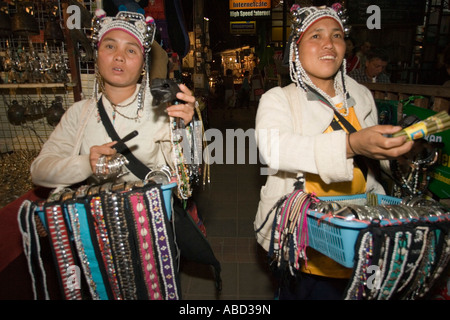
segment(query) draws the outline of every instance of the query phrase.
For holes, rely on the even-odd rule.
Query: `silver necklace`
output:
[[[143,101],[145,96],[146,77],[144,73],[144,75],[142,78],[142,82],[139,90],[132,101],[125,105],[121,105],[112,103],[106,92],[103,79],[101,78],[100,84],[101,90],[106,99],[109,101],[113,109],[113,120],[115,120],[115,114],[118,114],[123,117],[129,120],[133,120],[136,121],[141,118],[142,114],[143,105]],[[118,108],[124,108],[129,106],[136,102],[137,99],[137,105],[136,116],[134,117],[129,117],[118,111]]]

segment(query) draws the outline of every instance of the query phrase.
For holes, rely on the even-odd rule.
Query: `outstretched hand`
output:
[[[177,93],[176,97],[180,100],[185,102],[185,103],[174,105],[172,105],[167,108],[168,115],[174,117],[178,117],[183,119],[185,124],[188,124],[192,119],[194,115],[194,109],[196,100],[189,88],[183,84],[180,84],[179,87],[181,91]]]
[[[414,143],[413,141],[407,141],[405,137],[386,137],[386,135],[390,135],[403,129],[399,126],[385,125],[377,125],[367,128],[366,128],[351,134],[348,138],[347,145],[347,153],[349,157],[353,156],[357,154],[378,160],[394,159],[410,151]]]

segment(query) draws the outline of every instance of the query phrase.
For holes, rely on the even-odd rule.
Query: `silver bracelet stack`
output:
[[[96,164],[96,170],[95,175],[98,179],[103,180],[116,179],[121,176],[129,172],[123,167],[130,162],[121,154],[116,152],[116,154],[108,158],[104,154],[99,158]]]

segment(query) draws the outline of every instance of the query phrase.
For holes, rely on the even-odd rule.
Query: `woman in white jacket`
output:
[[[321,196],[347,195],[369,192],[384,193],[382,186],[376,181],[373,170],[365,173],[362,165],[357,166],[353,158],[358,155],[378,160],[395,158],[409,151],[413,143],[401,138],[389,138],[385,136],[400,130],[400,127],[387,125],[383,126],[377,125],[378,114],[373,98],[369,90],[345,75],[345,30],[340,15],[346,13],[339,7],[311,7],[303,8],[295,4],[291,10],[293,17],[292,36],[289,59],[291,76],[293,83],[283,88],[275,87],[263,95],[260,101],[256,118],[256,135],[258,146],[266,164],[277,173],[268,176],[266,184],[261,188],[259,205],[254,225],[258,242],[267,252],[270,245],[273,213],[268,217],[270,210],[281,197],[293,191],[296,179],[300,177],[304,180],[303,191]],[[308,247],[307,252],[307,267],[302,265],[300,278],[294,282],[300,284],[289,291],[285,285],[281,287],[280,298],[313,299],[339,299],[351,274],[351,269],[347,269],[325,256]],[[353,134],[345,128],[336,131],[331,124],[334,119],[338,120],[335,111],[339,112],[356,130]]]
[[[195,98],[186,86],[180,85],[181,92],[177,93],[177,98],[185,103],[170,106],[166,109],[152,107],[152,97],[150,89],[147,57],[150,51],[154,37],[156,25],[153,19],[138,13],[122,11],[115,17],[107,17],[103,10],[98,9],[94,21],[94,29],[93,40],[97,55],[96,68],[96,84],[92,98],[77,102],[67,110],[43,147],[39,155],[31,165],[32,180],[36,185],[52,188],[60,188],[73,185],[102,174],[108,178],[108,171],[98,170],[104,167],[106,161],[117,153],[114,147],[118,141],[112,141],[99,115],[100,105],[102,105],[120,139],[136,130],[139,134],[126,144],[133,155],[147,167],[152,169],[172,164],[169,116],[182,118],[186,124],[190,122],[194,114]],[[120,177],[116,181],[133,181],[141,179],[130,172]],[[97,90],[101,93],[97,97]]]

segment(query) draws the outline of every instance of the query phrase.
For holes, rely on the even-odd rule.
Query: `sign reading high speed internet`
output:
[[[229,0],[230,18],[232,20],[251,20],[271,17],[271,1],[269,0],[264,1],[254,0]]]

